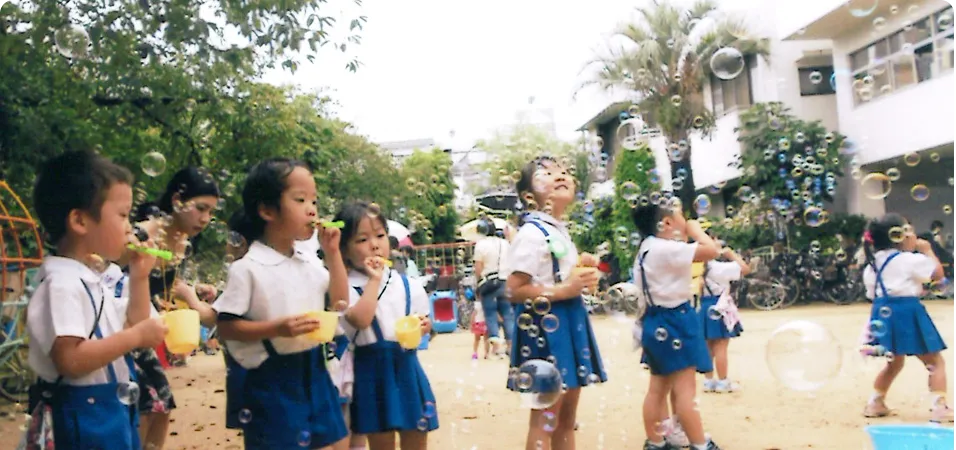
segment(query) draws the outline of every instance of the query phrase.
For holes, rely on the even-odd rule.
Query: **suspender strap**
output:
[[[94,325],[93,329],[88,337],[90,340],[94,335],[98,340],[103,338],[99,325],[105,305],[105,296],[101,296],[99,308],[97,308],[92,292],[85,282],[81,280],[95,313]],[[135,381],[135,372],[132,357],[126,353],[124,360],[128,368],[131,379]],[[109,382],[113,383],[117,383],[117,379],[112,360],[107,366]],[[62,376],[57,379],[57,384],[62,380]]]
[[[551,257],[552,265],[553,276],[555,284],[559,283],[562,281],[560,273],[560,267],[559,262],[557,258],[552,251],[548,251]],[[545,227],[536,220],[530,220],[526,222],[532,224],[540,230],[545,236],[546,240],[550,242],[551,237]]]
[[[882,291],[884,297],[888,297],[889,293],[884,284],[882,278],[882,274],[887,265],[891,261],[896,257],[902,253],[898,251],[889,256],[883,263],[876,273],[876,280],[877,284]]]
[[[642,290],[647,300],[649,305],[655,306],[650,292],[648,283],[644,267],[644,262],[650,250],[645,250],[639,258],[639,265],[641,274]]]

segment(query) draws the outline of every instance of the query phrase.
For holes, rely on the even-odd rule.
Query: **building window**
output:
[[[900,30],[848,55],[853,77],[854,104],[858,105],[891,93],[900,88],[930,80],[952,71],[954,66],[953,21],[953,7],[948,8],[914,22],[906,22]],[[801,95],[814,95],[804,93],[804,78],[801,71]]]
[[[830,80],[834,73],[833,66],[823,66],[821,67],[814,67],[798,68],[800,96],[826,95],[836,93]]]
[[[729,80],[722,80],[713,75],[710,76],[710,82],[712,98],[713,111],[716,116],[720,116],[738,109],[746,109],[752,105],[752,97],[751,70],[754,65],[754,59],[752,55],[745,57],[745,65],[743,71],[736,77]]]

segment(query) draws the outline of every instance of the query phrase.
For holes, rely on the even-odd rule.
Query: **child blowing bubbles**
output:
[[[520,328],[512,343],[508,389],[519,391],[516,373],[522,364],[531,359],[550,360],[560,372],[567,391],[548,409],[531,411],[525,449],[573,449],[576,414],[581,387],[607,380],[592,328],[581,295],[584,288],[596,286],[598,280],[596,270],[573,270],[576,265],[595,267],[599,261],[591,254],[578,254],[564,225],[555,218],[563,215],[575,198],[575,180],[563,166],[550,157],[540,157],[528,163],[521,172],[516,188],[529,211],[511,245],[507,259],[502,263],[501,276],[505,278],[511,302],[516,304],[516,315],[532,322]],[[555,417],[557,424],[547,423]]]
[[[110,450],[140,449],[136,400],[116,394],[132,390],[132,359],[127,354],[135,348],[156,346],[162,341],[167,331],[161,320],[150,318],[148,276],[155,258],[139,253],[132,256],[129,265],[129,303],[106,301],[114,292],[107,292],[98,271],[103,269],[103,262],[120,259],[130,238],[129,216],[132,205],[132,177],[128,171],[97,155],[87,152],[68,152],[46,162],[39,174],[34,192],[34,202],[40,221],[56,248],[55,255],[46,257],[39,271],[40,284],[29,302],[27,324],[30,340],[29,363],[39,379],[31,391],[31,404],[49,405],[53,421],[53,434],[57,449],[100,448]]]
[[[953,412],[946,402],[947,389],[945,363],[941,354],[946,347],[933,322],[919,299],[923,282],[930,280],[940,280],[943,276],[943,269],[928,241],[916,238],[911,226],[899,214],[888,214],[868,225],[864,241],[867,265],[863,274],[867,297],[873,299],[869,324],[870,344],[880,346],[888,355],[892,355],[873,383],[874,392],[864,410],[865,417],[882,417],[890,413],[883,399],[892,383],[903,367],[906,356],[917,356],[929,371],[929,386],[931,393],[931,422],[953,422]]]
[[[658,425],[666,419],[668,395],[671,396],[676,415],[695,450],[718,450],[717,446],[705,436],[700,416],[694,405],[695,389],[695,371],[703,373],[712,371],[712,364],[697,315],[690,303],[691,296],[692,263],[710,261],[718,256],[720,248],[701,228],[695,220],[687,221],[683,216],[679,199],[665,199],[663,205],[652,203],[634,209],[632,216],[637,230],[645,237],[636,254],[635,278],[642,289],[646,310],[640,319],[645,358],[651,372],[651,379],[643,406],[643,418],[646,435],[645,450],[677,448],[665,442]],[[686,243],[687,238],[693,239],[696,243]]]
[[[243,218],[238,228],[250,245],[248,253],[231,265],[225,290],[213,306],[218,313],[219,330],[231,357],[246,370],[241,386],[233,385],[227,395],[240,403],[239,422],[243,425],[245,449],[306,448],[322,448],[346,445],[347,430],[338,401],[338,393],[326,369],[325,357],[318,342],[307,335],[321,327],[335,327],[337,323],[320,323],[308,314],[323,310],[327,293],[334,299],[349,298],[346,270],[339,251],[340,230],[322,229],[319,237],[325,251],[327,270],[314,262],[316,255],[296,250],[295,241],[307,239],[313,234],[316,212],[316,188],[311,172],[300,162],[283,158],[274,158],[259,163],[249,172],[243,191]]]

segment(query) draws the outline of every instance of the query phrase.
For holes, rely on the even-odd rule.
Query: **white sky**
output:
[[[264,81],[280,84],[292,83],[306,90],[330,86],[334,91],[333,96],[340,104],[338,116],[353,123],[359,132],[377,142],[429,138],[458,147],[469,146],[474,140],[489,136],[492,130],[514,123],[516,111],[528,107],[528,97],[535,96],[535,108],[553,108],[558,134],[567,140],[577,136],[575,130],[614,100],[609,95],[592,88],[579,94],[576,102],[571,99],[576,87],[587,77],[579,72],[603,45],[617,24],[632,17],[633,8],[643,0],[550,0],[488,0],[477,2],[454,0],[367,0],[359,10],[348,0],[330,0],[332,8],[347,8],[346,17],[353,17],[357,11],[369,17],[359,46],[348,50],[365,64],[354,74],[344,69],[345,56],[330,48],[321,50],[314,65],[304,61],[295,76],[278,71],[265,77]],[[724,11],[766,5],[765,0],[721,0]],[[811,3],[832,3],[837,0],[807,0]],[[455,130],[455,139],[449,139],[450,130]]]

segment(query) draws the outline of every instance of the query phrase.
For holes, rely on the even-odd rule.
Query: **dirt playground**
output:
[[[767,312],[747,310],[743,314],[744,334],[730,344],[731,378],[739,382],[743,390],[729,394],[697,394],[706,429],[724,449],[870,449],[864,426],[873,423],[924,423],[929,419],[925,368],[915,359],[910,358],[887,399],[896,414],[884,419],[865,419],[861,413],[880,362],[873,360],[865,362],[855,352],[860,331],[868,314],[868,303],[842,307],[822,305]],[[470,361],[472,334],[463,332],[440,336],[420,356],[437,397],[440,428],[429,436],[431,449],[522,449],[529,413],[519,408],[517,396],[504,389],[508,363],[503,360]],[[644,439],[640,409],[649,374],[639,365],[639,353],[633,352],[629,328],[633,319],[597,316],[592,318],[610,382],[583,390],[578,416],[580,427],[577,437],[578,449],[640,449]],[[167,449],[191,449],[242,448],[236,431],[224,429],[224,367],[221,355],[191,357],[187,367],[172,369],[169,373],[179,408],[174,411]],[[772,377],[766,362],[766,343],[774,328],[798,318],[818,322],[834,333],[845,357],[838,376],[813,394],[790,390]],[[952,399],[954,312],[952,301],[932,301],[925,304],[950,348],[944,354]],[[15,449],[24,417],[13,405],[5,405],[0,420],[0,450]]]

